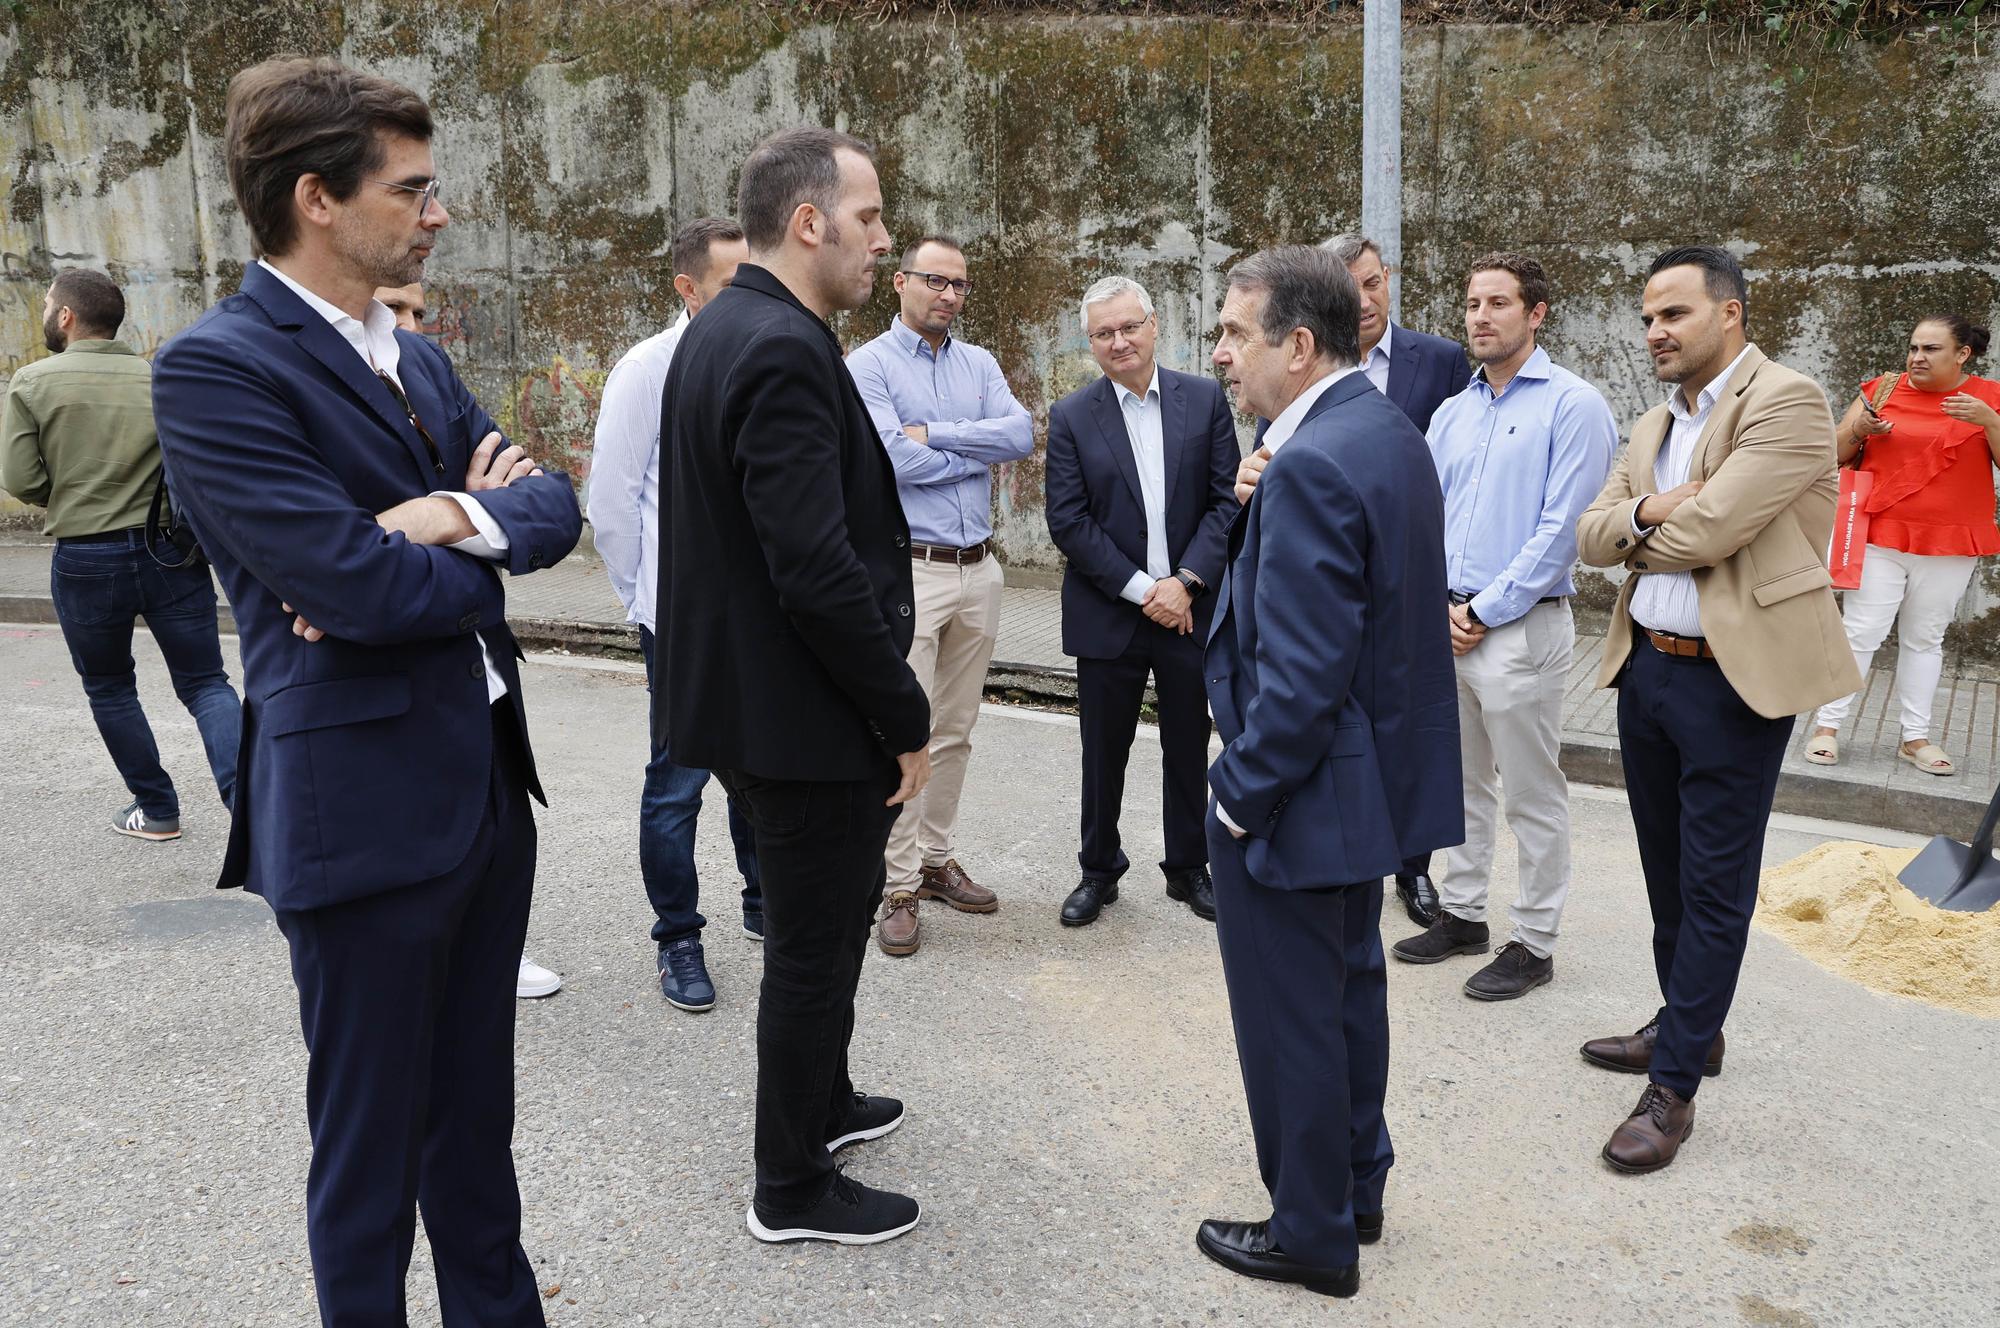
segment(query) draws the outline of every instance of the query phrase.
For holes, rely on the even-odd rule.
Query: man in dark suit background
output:
[[[744,810],[755,834],[765,908],[764,970],[759,1003],[754,1197],[746,1222],[757,1239],[875,1243],[906,1233],[920,1217],[916,1201],[865,1186],[836,1171],[830,1154],[842,1146],[888,1133],[902,1122],[900,1101],[855,1093],[847,1064],[859,972],[885,879],[884,852],[892,821],[929,778],[930,705],[905,658],[914,636],[910,545],[892,468],[826,317],[868,301],[877,261],[891,249],[871,147],[842,133],[807,127],[774,134],[752,150],[741,171],[737,213],[751,256],[685,332],[667,377],[662,420],[662,495],[653,740],[682,764],[712,769]]]
[[[308,1231],[322,1320],[330,1326],[401,1324],[418,1206],[434,1256],[444,1322],[515,1327],[544,1323],[537,1281],[520,1243],[520,1203],[512,1158],[514,982],[529,915],[537,835],[525,795],[541,796],[527,739],[520,674],[497,564],[517,576],[562,560],[581,534],[571,483],[507,446],[437,346],[403,331],[372,291],[417,281],[448,217],[437,195],[430,110],[414,91],[326,60],[274,60],[240,72],[228,91],[226,152],[233,192],[260,254],[240,287],[157,353],[153,383],[156,420],[172,490],[218,572],[238,623],[244,670],[243,742],[232,831],[219,885],[245,885],[267,899],[290,946],[308,1056]]]
[[[1465,346],[1451,339],[1419,332],[1394,323],[1389,313],[1390,281],[1377,244],[1365,235],[1347,232],[1321,244],[1346,268],[1359,294],[1359,369],[1369,382],[1402,410],[1421,434],[1427,431],[1436,409],[1467,386],[1471,373]],[[1429,927],[1439,919],[1440,899],[1430,875],[1431,855],[1427,852],[1413,855],[1395,874],[1396,890],[1408,916],[1419,926]],[[1236,496],[1242,502],[1270,455],[1263,445],[1267,424],[1260,424],[1257,433],[1258,448],[1244,460]]]
[[[1434,608],[1446,598],[1442,495],[1423,435],[1356,371],[1358,295],[1342,265],[1327,250],[1293,246],[1251,256],[1232,269],[1215,355],[1241,408],[1273,421],[1265,445],[1274,457],[1232,534],[1206,659],[1207,693],[1226,748],[1209,772],[1215,800],[1208,826],[1222,958],[1261,1171],[1274,1205],[1266,1222],[1204,1221],[1197,1234],[1202,1252],[1236,1272],[1349,1296],[1358,1288],[1358,1243],[1380,1238],[1385,1177],[1394,1159],[1382,1110],[1388,1060],[1385,959],[1379,932],[1382,878],[1404,859],[1463,839],[1456,691],[1445,622]]]
[[[1230,490],[1240,453],[1228,405],[1214,380],[1156,367],[1154,308],[1143,286],[1116,275],[1093,284],[1081,302],[1082,327],[1104,376],[1053,405],[1048,422],[1045,511],[1052,538],[1068,559],[1062,588],[1063,649],[1076,658],[1083,753],[1081,881],[1064,902],[1059,918],[1064,925],[1088,925],[1118,894],[1118,881],[1129,866],[1118,831],[1127,761],[1149,671],[1155,682],[1163,757],[1163,821],[1167,894],[1206,920],[1215,917],[1202,817],[1209,722],[1201,680],[1201,650],[1223,561],[1224,531],[1238,508]]]

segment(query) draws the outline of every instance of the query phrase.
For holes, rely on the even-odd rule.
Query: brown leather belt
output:
[[[1640,626],[1654,648],[1665,654],[1686,658],[1716,659],[1715,653],[1704,638],[1685,636],[1660,632]]]
[[[933,545],[911,541],[910,548],[912,558],[919,561],[951,563],[959,565],[977,563],[988,555],[990,541],[982,541],[972,546],[961,548],[951,546]]]

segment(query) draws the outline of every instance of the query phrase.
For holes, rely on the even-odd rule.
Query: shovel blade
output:
[[[1945,836],[1936,836],[1899,875],[1898,880],[1920,898],[1936,906],[1957,911],[1983,911],[2000,902],[2000,860],[1987,853],[1983,862],[1976,862],[1971,847]],[[1960,881],[1969,874],[1970,880]]]

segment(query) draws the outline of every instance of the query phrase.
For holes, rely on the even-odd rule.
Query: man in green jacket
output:
[[[57,276],[45,296],[44,336],[51,355],[13,373],[0,417],[0,485],[19,499],[47,509],[45,533],[56,538],[50,587],[58,621],[106,747],[133,799],[111,822],[118,833],[153,842],[180,837],[180,806],[139,700],[131,651],[135,620],[143,616],[165,659],[177,696],[195,719],[224,805],[233,805],[241,707],[224,668],[217,627],[217,599],[206,565],[168,567],[153,559],[145,545],[144,527],[162,463],[154,428],[148,363],[115,337],[126,310],[118,285],[99,272],[70,268]]]

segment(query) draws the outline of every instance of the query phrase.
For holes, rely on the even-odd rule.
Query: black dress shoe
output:
[[[1296,1283],[1322,1295],[1350,1297],[1357,1293],[1359,1282],[1359,1262],[1336,1268],[1315,1267],[1299,1263],[1283,1252],[1271,1238],[1268,1221],[1247,1223],[1210,1219],[1200,1223],[1196,1243],[1203,1254],[1235,1273],[1266,1280]]]
[[[1357,1212],[1354,1215],[1358,1244],[1373,1244],[1379,1242],[1383,1231],[1384,1215],[1380,1212],[1369,1214]]]
[[[1216,916],[1212,881],[1205,866],[1166,873],[1166,894],[1170,899],[1187,904],[1195,915],[1212,923]]]
[[[1428,874],[1397,874],[1395,878],[1395,890],[1411,920],[1421,927],[1430,927],[1439,915],[1441,906],[1439,896]]]
[[[1085,878],[1067,897],[1061,907],[1060,920],[1063,926],[1083,926],[1095,921],[1104,907],[1117,900],[1119,892],[1117,883]]]

